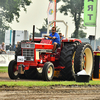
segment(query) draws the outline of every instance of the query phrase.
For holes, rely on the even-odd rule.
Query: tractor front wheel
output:
[[[43,67],[42,76],[44,81],[51,81],[53,79],[54,71],[54,65],[50,62],[46,62]]]
[[[18,70],[16,69],[17,67],[17,62],[14,60],[13,60],[9,63],[8,70],[8,74],[11,79],[17,79],[18,77]]]

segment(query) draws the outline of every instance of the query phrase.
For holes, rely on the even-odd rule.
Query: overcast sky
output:
[[[12,22],[11,26],[13,30],[27,30],[32,33],[32,26],[35,25],[36,29],[35,27],[35,31],[38,32],[38,30],[36,28],[41,28],[43,24],[44,20],[44,18],[47,18],[47,10],[49,2],[49,0],[32,0],[33,3],[28,7],[27,8],[27,12],[24,12],[23,9],[21,9],[19,21],[19,23],[18,23],[15,21]],[[57,20],[63,20],[68,23],[68,37],[69,37],[72,35],[70,34],[74,32],[74,26],[75,28],[74,24],[72,17],[69,17],[72,15],[68,14],[70,15],[68,16],[65,16],[58,11],[56,17]],[[100,10],[100,0],[98,0],[97,19],[97,23],[96,34],[96,38],[99,38],[100,36],[100,12],[99,14]],[[87,32],[87,38],[90,35],[95,35],[95,27],[87,27],[87,29],[83,31]],[[61,27],[61,31],[64,35],[65,31],[65,26],[61,23],[57,23],[57,27],[58,25],[60,29]],[[57,10],[63,3],[61,2],[57,4]]]

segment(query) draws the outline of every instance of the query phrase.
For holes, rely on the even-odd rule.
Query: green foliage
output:
[[[4,39],[4,34],[5,30],[8,30],[10,28],[9,23],[11,23],[15,18],[17,22],[19,22],[18,19],[20,17],[19,12],[20,12],[20,8],[21,8],[25,9],[23,10],[26,11],[26,6],[29,6],[31,2],[31,0],[0,0],[0,37],[2,35]]]
[[[87,34],[87,32],[86,34],[83,30],[79,30],[78,33],[78,38],[85,38]],[[75,36],[74,35],[76,34],[72,34],[71,37],[74,38]]]
[[[79,38],[85,38],[87,34],[87,32],[86,34],[83,30],[79,30]]]
[[[23,11],[26,11],[26,6],[25,8],[26,5],[29,6],[31,2],[30,0],[0,0],[0,6],[1,10],[0,11],[0,15],[3,17],[2,20],[9,22],[9,23],[13,21],[15,16],[17,23],[18,21],[18,19],[20,15],[19,16],[19,12],[21,7],[25,10]]]
[[[83,21],[81,17],[81,13],[83,13],[84,4],[84,0],[62,0],[65,4],[66,5],[62,5],[59,10],[61,10],[59,11],[65,15],[68,15],[68,12],[70,12],[72,16],[75,23],[75,30],[72,35],[74,38],[79,38],[79,34],[78,31],[79,33],[79,28],[83,28],[82,24],[81,26],[82,21]]]
[[[48,22],[47,18],[45,18],[43,23],[42,28],[36,28],[41,32],[39,33],[46,32],[47,32],[47,28]]]
[[[47,17],[46,19],[45,17],[44,22],[42,26],[42,28],[36,28],[41,32],[39,34],[46,32],[47,32],[48,22]],[[56,32],[59,32],[60,28],[59,29],[56,25]],[[51,31],[52,30],[48,31],[51,32]]]

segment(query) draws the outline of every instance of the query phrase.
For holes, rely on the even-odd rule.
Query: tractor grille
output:
[[[34,61],[34,49],[23,49],[23,55],[25,58],[25,60],[30,61]]]
[[[22,43],[21,46],[21,48],[35,48],[35,44],[34,44]]]

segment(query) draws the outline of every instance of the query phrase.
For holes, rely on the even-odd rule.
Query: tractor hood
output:
[[[28,49],[53,49],[53,45],[51,44],[51,40],[42,40],[41,43],[27,42],[22,42],[21,44],[21,48]]]

